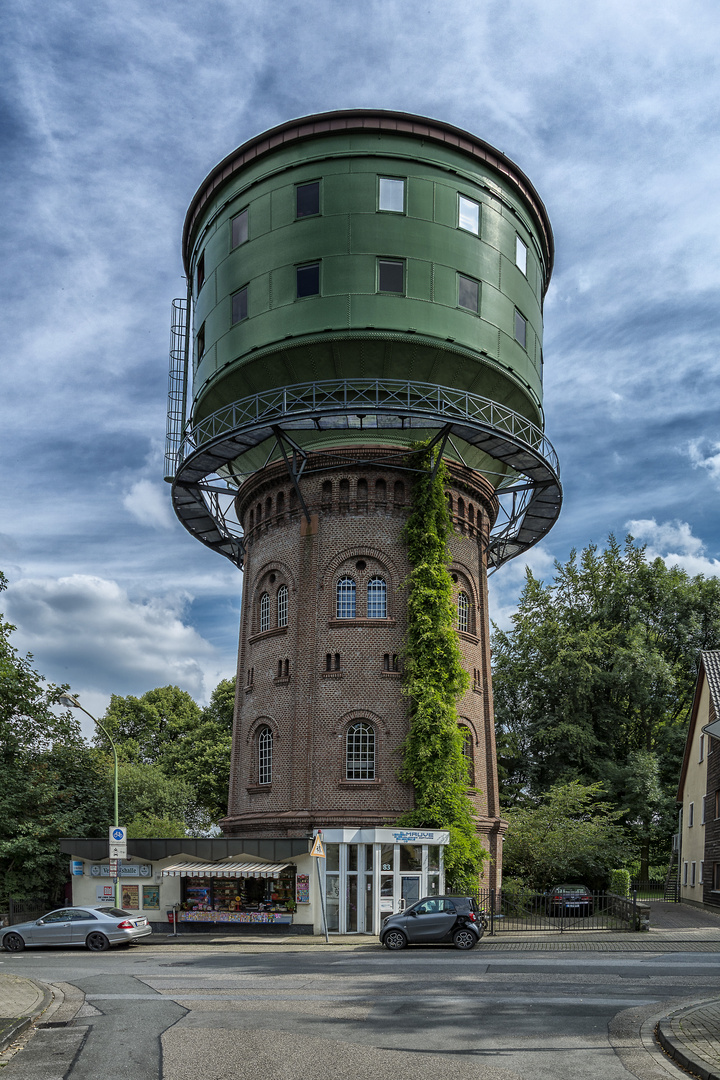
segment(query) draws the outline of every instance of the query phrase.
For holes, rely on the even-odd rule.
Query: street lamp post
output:
[[[119,822],[118,779],[118,761],[116,745],[104,726],[70,694],[65,693],[58,699],[58,703],[65,706],[79,709],[86,714],[105,735],[110,743],[112,748],[114,759],[114,826],[118,828]],[[119,874],[115,879],[115,904],[118,909],[121,905]]]

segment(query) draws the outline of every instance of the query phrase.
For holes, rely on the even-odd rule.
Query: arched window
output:
[[[277,627],[286,627],[288,624],[288,589],[286,585],[281,585],[277,594]]]
[[[375,732],[373,727],[364,721],[352,725],[348,730],[346,738],[346,780],[375,780]]]
[[[328,480],[323,482],[322,489],[322,509],[330,509],[332,505],[332,482]]]
[[[463,754],[467,767],[468,784],[473,787],[475,783],[474,768],[473,737],[471,730],[461,725],[460,730],[463,741]]]
[[[250,509],[249,516],[249,531],[252,531],[254,527],[254,511]]]
[[[358,509],[367,508],[368,492],[368,484],[366,479],[362,478],[358,480],[357,487],[357,495]]]
[[[376,504],[385,504],[387,500],[387,487],[385,479],[377,479],[375,487],[375,496]]]
[[[463,498],[458,498],[458,502],[457,507],[458,516],[464,518],[465,514],[465,504]]]
[[[448,491],[447,496],[448,510],[451,517],[453,516],[453,499],[452,494]]]
[[[270,595],[266,592],[262,594],[260,601],[260,633],[270,629]]]
[[[277,513],[280,518],[284,512],[284,505],[285,497],[284,492],[280,491],[277,495]]]
[[[381,578],[373,578],[368,582],[367,591],[367,614],[368,618],[387,618],[387,591],[386,582]]]
[[[272,780],[273,736],[269,727],[265,726],[259,730],[257,739],[258,753],[258,784],[270,784]]]
[[[265,514],[266,520],[272,516],[272,497],[268,496],[265,502]]]
[[[354,580],[348,577],[339,580],[337,584],[336,599],[336,614],[337,618],[355,618],[356,614],[356,585]]]
[[[471,528],[474,526],[474,508],[473,504],[468,504],[468,517]]]
[[[350,484],[348,478],[342,478],[339,483],[339,496],[340,508],[347,510],[349,506],[350,490]]]
[[[469,632],[469,616],[470,604],[468,596],[463,590],[458,594],[457,603],[457,630],[464,632]]]

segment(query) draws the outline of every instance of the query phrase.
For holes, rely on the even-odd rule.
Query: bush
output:
[[[630,890],[630,874],[628,870],[620,869],[615,869],[610,871],[609,878],[609,892],[622,897],[628,897]]]

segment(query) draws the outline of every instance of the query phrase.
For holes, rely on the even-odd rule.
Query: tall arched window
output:
[[[258,733],[257,741],[258,751],[258,784],[270,784],[272,780],[273,736],[269,727],[262,727]]]
[[[288,624],[288,589],[286,585],[281,585],[278,591],[277,598],[277,627],[286,627]]]
[[[469,632],[469,618],[470,604],[468,596],[464,591],[458,593],[457,604],[457,630],[464,632]]]
[[[461,726],[460,730],[463,740],[463,754],[467,767],[468,784],[473,787],[475,783],[474,766],[473,739],[472,733],[468,727]]]
[[[352,725],[348,730],[346,738],[346,779],[351,780],[375,780],[375,730],[371,725],[365,722],[360,722]]]
[[[387,591],[386,582],[381,578],[373,578],[368,582],[367,591],[367,616],[370,618],[387,618]]]
[[[260,633],[270,629],[270,595],[266,592],[262,594],[260,601]]]
[[[354,580],[348,577],[339,580],[337,584],[336,599],[336,612],[337,618],[355,618],[356,614],[356,585]]]

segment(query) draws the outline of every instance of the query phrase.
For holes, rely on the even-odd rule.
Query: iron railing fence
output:
[[[33,898],[17,899],[10,897],[8,901],[8,925],[15,925],[31,921],[39,918],[55,906],[52,902],[37,897]]]
[[[590,901],[579,901],[574,899],[554,900],[554,893],[512,889],[481,889],[476,894],[476,898],[488,921],[488,932],[493,935],[509,932],[562,932],[605,930],[612,931],[631,931],[644,929],[648,915],[645,905],[640,904],[635,893],[626,898],[606,891],[590,892]]]
[[[631,890],[637,891],[638,900],[651,901],[679,902],[677,886],[676,875],[672,875],[670,879],[666,878],[660,879],[632,879]]]

